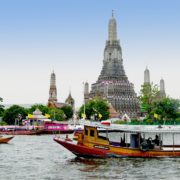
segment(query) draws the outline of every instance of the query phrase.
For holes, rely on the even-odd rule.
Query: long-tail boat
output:
[[[18,130],[4,131],[0,131],[0,134],[7,135],[39,135],[44,133],[44,132],[43,128],[42,130]]]
[[[85,125],[83,132],[78,135],[78,140],[74,141],[66,136],[65,138],[55,137],[54,140],[58,143],[63,146],[77,156],[86,158],[93,157],[97,158],[118,157],[146,157],[150,158],[157,157],[180,157],[180,145],[175,141],[178,140],[180,136],[180,126],[149,126],[151,127],[145,126],[135,126],[131,125],[117,126],[109,126],[109,127],[93,125]],[[104,131],[101,130],[104,129]]]
[[[13,137],[14,139],[14,136],[8,137],[6,137],[0,136],[0,143],[8,143]]]

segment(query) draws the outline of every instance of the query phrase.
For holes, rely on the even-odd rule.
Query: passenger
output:
[[[72,141],[68,136],[66,133],[66,136],[65,141]]]
[[[140,137],[140,145],[144,140],[141,135],[141,133],[139,137]]]
[[[150,136],[147,140],[148,145],[149,144],[152,144],[152,138]]]
[[[154,140],[152,141],[156,144],[155,145],[159,146],[160,144],[159,136],[157,135],[156,135]]]
[[[152,138],[150,136],[147,140],[147,143],[149,147],[149,149],[153,149],[154,148],[154,144],[152,142]]]
[[[125,138],[124,140],[121,136],[121,140],[120,144],[122,147],[126,145],[125,142]]]

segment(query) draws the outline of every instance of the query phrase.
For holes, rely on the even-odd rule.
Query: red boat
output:
[[[175,134],[180,134],[180,128],[178,127],[171,128],[167,127],[155,127],[151,129],[143,127],[139,128],[135,126],[124,126],[120,128],[115,127],[113,129],[108,126],[104,127],[107,133],[100,133],[97,126],[85,126],[83,133],[78,134],[78,141],[74,141],[66,136],[66,138],[61,138],[55,137],[54,140],[58,143],[63,146],[74,154],[78,156],[87,158],[92,157],[98,158],[117,157],[146,157],[150,158],[155,157],[180,157],[180,145],[175,144]],[[172,139],[172,144],[164,144],[164,140],[163,135],[168,133]],[[113,141],[109,138],[111,138],[110,133],[117,133],[116,138],[119,141]],[[156,135],[154,140],[148,135],[150,135]]]
[[[39,135],[44,133],[44,130],[12,130],[10,131],[0,131],[0,134],[7,135]]]

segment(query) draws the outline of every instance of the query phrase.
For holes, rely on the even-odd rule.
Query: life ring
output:
[[[141,143],[140,146],[140,150],[144,152],[148,151],[149,150],[149,146],[147,142],[146,143],[145,141]]]

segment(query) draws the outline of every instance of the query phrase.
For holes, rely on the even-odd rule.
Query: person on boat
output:
[[[139,132],[138,134],[140,142],[140,145],[144,140]]]
[[[160,144],[159,136],[157,135],[156,135],[154,140],[153,141],[155,145],[159,146]]]
[[[68,134],[66,134],[66,136],[65,140],[68,141],[72,141],[68,136]]]
[[[120,144],[122,147],[126,146],[125,139],[125,135],[124,133],[123,138],[121,136],[121,140]]]
[[[149,147],[149,149],[153,149],[154,147],[154,145],[151,137],[150,136],[147,140],[147,143]]]

